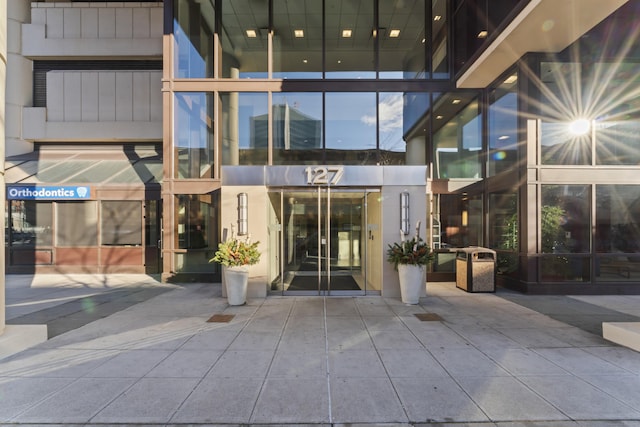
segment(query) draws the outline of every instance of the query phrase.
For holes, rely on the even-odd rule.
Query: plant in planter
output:
[[[400,286],[402,302],[409,304],[417,304],[423,288],[426,284],[426,266],[433,260],[434,255],[430,248],[425,241],[420,238],[419,233],[420,222],[417,223],[415,236],[409,239],[405,239],[404,231],[400,231],[401,241],[388,245],[387,255],[387,259],[399,273]]]
[[[245,303],[247,291],[249,272],[249,266],[259,263],[261,253],[258,248],[260,241],[251,242],[250,234],[243,238],[236,236],[232,225],[232,230],[231,237],[225,241],[219,243],[218,249],[208,262],[216,262],[222,265],[227,294],[228,301],[230,305],[241,305]]]

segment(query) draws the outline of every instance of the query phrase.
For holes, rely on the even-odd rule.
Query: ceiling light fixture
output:
[[[484,30],[478,33],[477,38],[482,39],[486,38],[488,35],[488,31]]]
[[[352,30],[350,29],[346,29],[342,30],[342,37],[345,38],[350,38],[352,35]]]
[[[391,29],[389,33],[389,37],[391,38],[395,38],[399,37],[400,33],[400,30],[398,29]]]
[[[440,21],[442,18],[442,16],[440,15],[435,15],[433,19],[435,21]]]
[[[438,115],[437,114],[436,119],[439,120],[443,119],[443,116],[442,115]]]
[[[255,38],[257,37],[257,33],[256,30],[252,29],[248,29],[247,31],[246,29],[246,34],[248,38]]]
[[[509,84],[511,84],[517,81],[517,74],[513,74],[504,80],[504,83]]]
[[[304,30],[302,29],[295,29],[294,32],[294,36],[297,38],[303,38],[304,36]]]
[[[462,101],[459,99],[453,99],[452,101],[452,105],[453,104],[455,105],[460,103]]]

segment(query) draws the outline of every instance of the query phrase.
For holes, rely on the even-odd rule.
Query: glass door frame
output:
[[[368,222],[367,197],[370,193],[380,193],[380,188],[350,188],[318,186],[299,188],[270,188],[269,192],[279,194],[280,205],[279,209],[282,214],[281,222],[277,227],[278,232],[279,286],[282,295],[291,296],[302,295],[311,296],[358,296],[372,293],[367,288],[367,267],[368,256],[366,243]],[[285,197],[286,193],[308,193],[311,201],[315,193],[315,207],[317,242],[314,249],[318,255],[318,264],[316,272],[317,287],[312,290],[285,290],[286,259],[284,242],[286,238],[285,234],[287,229],[284,218]],[[360,220],[359,254],[360,258],[359,270],[362,277],[362,288],[357,290],[336,290],[331,288],[332,269],[331,262],[331,249],[332,245],[331,236],[331,222],[333,217],[332,204],[332,196],[337,193],[347,193],[361,196],[362,216]],[[349,263],[350,267],[354,260],[350,257]],[[323,278],[326,278],[326,286],[323,286]],[[348,244],[352,245],[352,240],[350,236]]]

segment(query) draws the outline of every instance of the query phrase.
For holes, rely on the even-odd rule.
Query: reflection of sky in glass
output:
[[[384,150],[400,152],[405,152],[405,143],[402,137],[403,125],[404,98],[402,93],[380,93],[379,98],[378,107],[380,148]],[[375,117],[372,117],[372,125],[375,126]]]
[[[517,142],[517,93],[508,93],[494,102],[489,109],[489,146],[493,149],[514,150]]]
[[[205,77],[205,64],[204,60],[196,49],[180,26],[178,21],[174,19],[174,26],[175,30],[174,37],[176,45],[174,62],[177,69],[176,72],[176,77],[181,78],[200,78]]]
[[[370,149],[376,147],[376,127],[363,118],[368,117],[376,117],[375,93],[327,93],[325,98],[326,106],[325,110],[326,126],[326,147],[332,149]]]

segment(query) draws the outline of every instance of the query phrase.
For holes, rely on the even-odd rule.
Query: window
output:
[[[209,93],[175,93],[175,102],[174,155],[175,178],[212,178],[214,174],[214,167],[213,160],[215,143],[214,138],[213,107],[213,95]]]
[[[142,204],[138,201],[103,201],[101,204],[101,245],[117,246],[132,245],[138,246],[142,244]]]
[[[97,202],[93,201],[85,202],[56,202],[56,246],[63,247],[97,246]]]
[[[52,246],[52,202],[41,202],[26,200],[12,200],[10,203],[10,233],[7,241],[11,247],[31,247]]]

